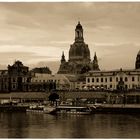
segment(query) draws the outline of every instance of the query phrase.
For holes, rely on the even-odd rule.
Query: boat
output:
[[[90,107],[75,106],[57,106],[56,109],[56,114],[65,114],[80,115],[87,115],[92,114],[92,109],[91,111]]]
[[[56,114],[56,107],[52,106],[44,106],[44,110],[43,108],[44,112],[44,113],[51,114]]]
[[[31,112],[40,113],[51,114],[55,114],[56,110],[56,108],[52,106],[47,106],[43,105],[39,106],[33,105],[31,107],[30,105],[28,109],[26,109],[26,112]]]

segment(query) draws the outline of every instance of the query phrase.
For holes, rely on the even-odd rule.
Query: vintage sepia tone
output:
[[[11,3],[0,2],[0,138],[140,138],[139,130],[140,104],[140,29],[140,3],[138,2],[46,2],[17,2]]]

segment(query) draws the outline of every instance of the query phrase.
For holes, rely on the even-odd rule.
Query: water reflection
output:
[[[140,138],[140,132],[139,134],[140,124],[140,115],[132,115],[100,114],[96,114],[89,116],[91,115],[72,116],[60,115],[56,116],[45,114],[22,113],[0,113],[0,137],[3,138]]]
[[[27,118],[25,113],[0,113],[0,128],[1,126],[0,131],[0,137],[11,138],[26,138],[28,133],[28,130],[24,128],[28,128],[28,118]]]

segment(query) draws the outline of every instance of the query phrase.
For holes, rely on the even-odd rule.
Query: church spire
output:
[[[96,54],[96,53],[95,51],[93,62],[93,70],[101,70],[99,69],[98,60]]]
[[[79,20],[75,30],[75,41],[78,42],[83,42],[84,41],[83,34],[83,29],[81,23],[80,25],[80,21]]]
[[[65,58],[64,51],[62,52],[61,63],[62,63],[66,62]]]
[[[94,60],[98,62],[96,54],[96,51],[94,55]]]

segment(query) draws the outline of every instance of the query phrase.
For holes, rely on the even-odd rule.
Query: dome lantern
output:
[[[83,34],[83,29],[81,24],[80,23],[79,21],[78,23],[75,30],[75,41],[78,42],[83,42],[84,41]]]

